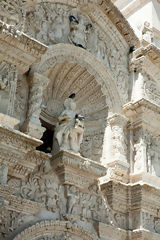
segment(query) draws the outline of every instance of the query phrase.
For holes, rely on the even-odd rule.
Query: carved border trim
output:
[[[78,226],[73,225],[69,222],[61,221],[55,221],[52,220],[48,221],[43,221],[32,226],[26,229],[15,237],[13,240],[26,240],[30,239],[31,240],[35,239],[35,237],[40,237],[45,235],[43,234],[47,234],[52,236],[66,232],[73,234],[80,237],[81,235],[83,238],[83,240],[98,240],[98,238],[90,233],[86,231],[82,228]]]

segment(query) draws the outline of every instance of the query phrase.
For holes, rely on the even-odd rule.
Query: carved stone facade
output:
[[[73,1],[69,0],[1,0],[0,7],[0,180],[0,239],[5,240],[134,240],[158,240],[160,236],[160,152],[159,148],[160,140],[160,50],[155,43],[155,32],[150,24],[146,20],[141,28],[141,39],[137,37],[125,18],[115,6],[114,2],[118,5],[118,1],[104,0]]]

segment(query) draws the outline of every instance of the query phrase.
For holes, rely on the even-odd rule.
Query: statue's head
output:
[[[76,104],[72,98],[67,98],[64,102],[64,106],[66,110],[70,110],[74,111],[76,108]]]

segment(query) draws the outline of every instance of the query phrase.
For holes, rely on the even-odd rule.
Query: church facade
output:
[[[112,0],[1,0],[0,5],[0,239],[5,240],[154,240],[160,239],[160,88],[160,0],[154,0]]]

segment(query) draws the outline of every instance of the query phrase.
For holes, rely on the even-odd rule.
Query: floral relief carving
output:
[[[11,210],[2,209],[0,215],[0,239],[5,239],[6,235],[7,236],[14,231],[22,224],[23,224],[24,221],[23,220],[24,215],[18,212],[10,211]]]

